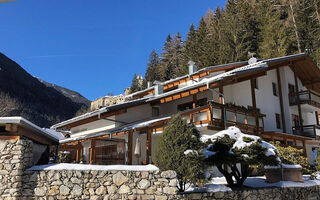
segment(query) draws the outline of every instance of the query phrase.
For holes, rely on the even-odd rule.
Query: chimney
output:
[[[147,88],[148,88],[152,87],[152,83],[153,82],[149,81],[147,83]]]
[[[189,75],[190,75],[196,72],[197,70],[197,65],[196,67],[195,62],[191,61],[188,62],[189,68]]]
[[[163,86],[159,84],[156,84],[155,87],[154,92],[155,90],[155,96],[159,95],[163,93]]]

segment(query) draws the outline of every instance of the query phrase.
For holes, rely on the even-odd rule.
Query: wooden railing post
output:
[[[301,108],[300,99],[299,93],[297,76],[295,70],[294,71],[294,77],[295,83],[295,87],[297,98],[298,111],[299,115],[300,127],[301,135],[304,135],[303,121]]]
[[[152,129],[148,128],[147,133],[146,148],[146,160],[147,164],[150,164],[151,162],[150,158],[152,154]]]

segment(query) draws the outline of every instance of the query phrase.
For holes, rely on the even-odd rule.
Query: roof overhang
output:
[[[53,129],[69,129],[77,126],[95,121],[101,119],[109,117],[115,115],[121,114],[126,112],[126,109],[131,107],[141,105],[146,103],[147,98],[141,98],[143,99],[139,99],[110,106],[104,107],[98,110],[93,111],[82,115],[56,124],[51,127]]]
[[[4,125],[6,130],[6,131],[12,135],[24,136],[32,139],[38,142],[46,144],[59,144],[59,139],[55,137],[54,137],[48,132],[38,126],[27,120],[22,117],[0,117],[0,125]],[[2,133],[1,134],[1,135],[6,134],[6,132]]]

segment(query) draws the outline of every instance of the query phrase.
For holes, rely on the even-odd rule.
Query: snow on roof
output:
[[[119,108],[127,106],[134,104],[137,104],[145,101],[149,98],[147,97],[145,98],[143,98],[130,101],[125,102],[118,104],[107,106],[91,112],[87,113],[84,114],[59,123],[52,126],[51,125],[51,129],[55,129],[71,123],[94,116],[96,116],[103,113]]]
[[[59,138],[58,138],[45,130],[36,125],[20,116],[16,116],[14,117],[0,117],[0,125],[1,123],[3,124],[10,123],[17,124],[21,124],[21,125],[26,127],[36,132],[37,132],[42,135],[47,137],[48,138],[57,142],[58,140],[59,142]]]
[[[34,166],[28,169],[30,171],[50,170],[90,170],[94,171],[107,170],[126,171],[157,171],[160,169],[159,168],[155,166],[150,164],[148,165],[99,165],[79,164],[61,163],[59,164],[52,164],[44,165]]]
[[[172,117],[170,116],[164,116],[166,117],[155,118],[142,121],[138,122],[136,122],[111,129],[107,131],[99,132],[92,134],[83,136],[67,138],[67,139],[60,140],[60,143],[64,143],[78,140],[87,139],[89,138],[101,136],[114,133],[117,132],[119,132],[131,130],[139,128],[146,127],[153,124],[153,123],[169,119]]]
[[[164,93],[156,96],[152,98],[152,97],[148,100],[146,101],[148,102],[168,96],[174,94],[184,91],[188,90],[202,86],[208,85],[214,82],[216,82],[228,77],[236,75],[253,71],[255,71],[267,68],[269,66],[263,61],[261,61],[256,63],[247,65],[242,67],[237,68],[233,70],[219,74],[215,76],[209,77],[204,78],[200,81],[191,85]]]
[[[65,138],[65,137],[62,133],[52,129],[46,128],[44,128],[42,129],[51,135],[59,140],[61,140]]]
[[[200,81],[191,85],[173,90],[156,96],[151,96],[153,95],[148,96],[138,99],[106,107],[94,111],[65,121],[54,125],[50,128],[54,129],[76,121],[77,121],[106,112],[110,111],[113,107],[124,106],[128,105],[128,104],[137,102],[142,101],[148,102],[162,98],[176,93],[206,85],[208,85],[212,83],[223,79],[227,77],[258,70],[264,69],[268,67],[267,63],[270,63],[298,57],[307,55],[303,53],[302,54],[298,54],[263,60],[256,63],[247,65],[247,61],[238,62],[220,65],[216,66],[212,66],[198,70],[194,74],[210,69],[217,69],[222,68],[227,66],[238,65],[245,65],[242,67],[237,68],[233,70],[210,77],[205,77]],[[131,97],[138,94],[154,89],[154,86],[141,91],[136,92],[126,96],[126,98]],[[177,80],[190,76],[191,75],[186,75],[179,77],[163,82],[162,85]]]

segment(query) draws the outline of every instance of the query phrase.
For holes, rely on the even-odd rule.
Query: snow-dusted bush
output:
[[[266,142],[261,140],[260,137],[244,134],[236,127],[229,127],[228,129],[219,132],[213,135],[205,135],[201,137],[202,142],[205,143],[206,148],[202,149],[205,157],[205,162],[209,165],[215,165],[218,169],[224,176],[226,178],[227,182],[230,187],[241,187],[246,179],[251,173],[252,169],[249,165],[255,165],[259,164],[268,165],[278,165],[280,160],[278,157],[278,152],[276,147]],[[238,164],[242,165],[240,169],[236,166]]]

